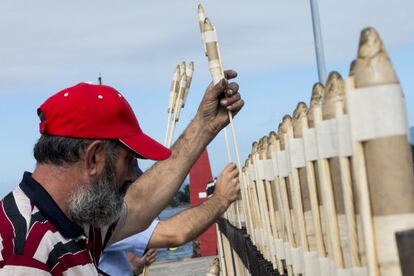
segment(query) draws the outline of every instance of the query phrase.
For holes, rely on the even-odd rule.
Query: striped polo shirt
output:
[[[25,172],[22,180],[18,187],[1,200],[0,213],[0,275],[106,275],[96,268],[103,248],[107,245],[112,234],[119,229],[126,217],[126,208],[124,204],[119,223],[107,227],[97,228],[86,225],[80,227],[70,221],[42,186],[31,177],[31,173]]]

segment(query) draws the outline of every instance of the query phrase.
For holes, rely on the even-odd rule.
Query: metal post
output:
[[[321,29],[320,24],[319,12],[317,0],[310,0],[311,13],[312,17],[312,21],[314,37],[315,52],[317,61],[318,72],[319,82],[323,84],[325,84],[326,80],[326,69],[324,53],[322,37]]]

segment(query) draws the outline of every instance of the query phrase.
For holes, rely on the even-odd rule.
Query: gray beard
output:
[[[70,200],[68,214],[71,220],[80,226],[87,224],[97,227],[101,227],[109,225],[116,221],[120,214],[125,194],[120,188],[122,184],[117,181],[115,173],[115,168],[112,161],[108,161],[105,165],[104,171],[88,184],[81,188],[73,194]]]

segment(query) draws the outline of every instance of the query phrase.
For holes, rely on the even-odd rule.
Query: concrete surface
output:
[[[177,275],[178,276],[197,276],[202,275],[204,276],[207,272],[209,267],[212,263],[215,257],[214,255],[209,257],[187,258],[179,260],[167,261],[162,261],[156,262],[150,266],[149,272],[149,276],[169,276],[169,275],[173,276]]]

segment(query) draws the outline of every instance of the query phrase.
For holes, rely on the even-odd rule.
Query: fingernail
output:
[[[226,91],[227,95],[231,96],[232,94],[233,96],[234,92],[232,89],[227,89]]]
[[[230,105],[226,107],[227,110],[231,110],[232,109],[232,105]]]
[[[226,105],[228,101],[225,99],[223,99],[220,101],[222,105]]]

